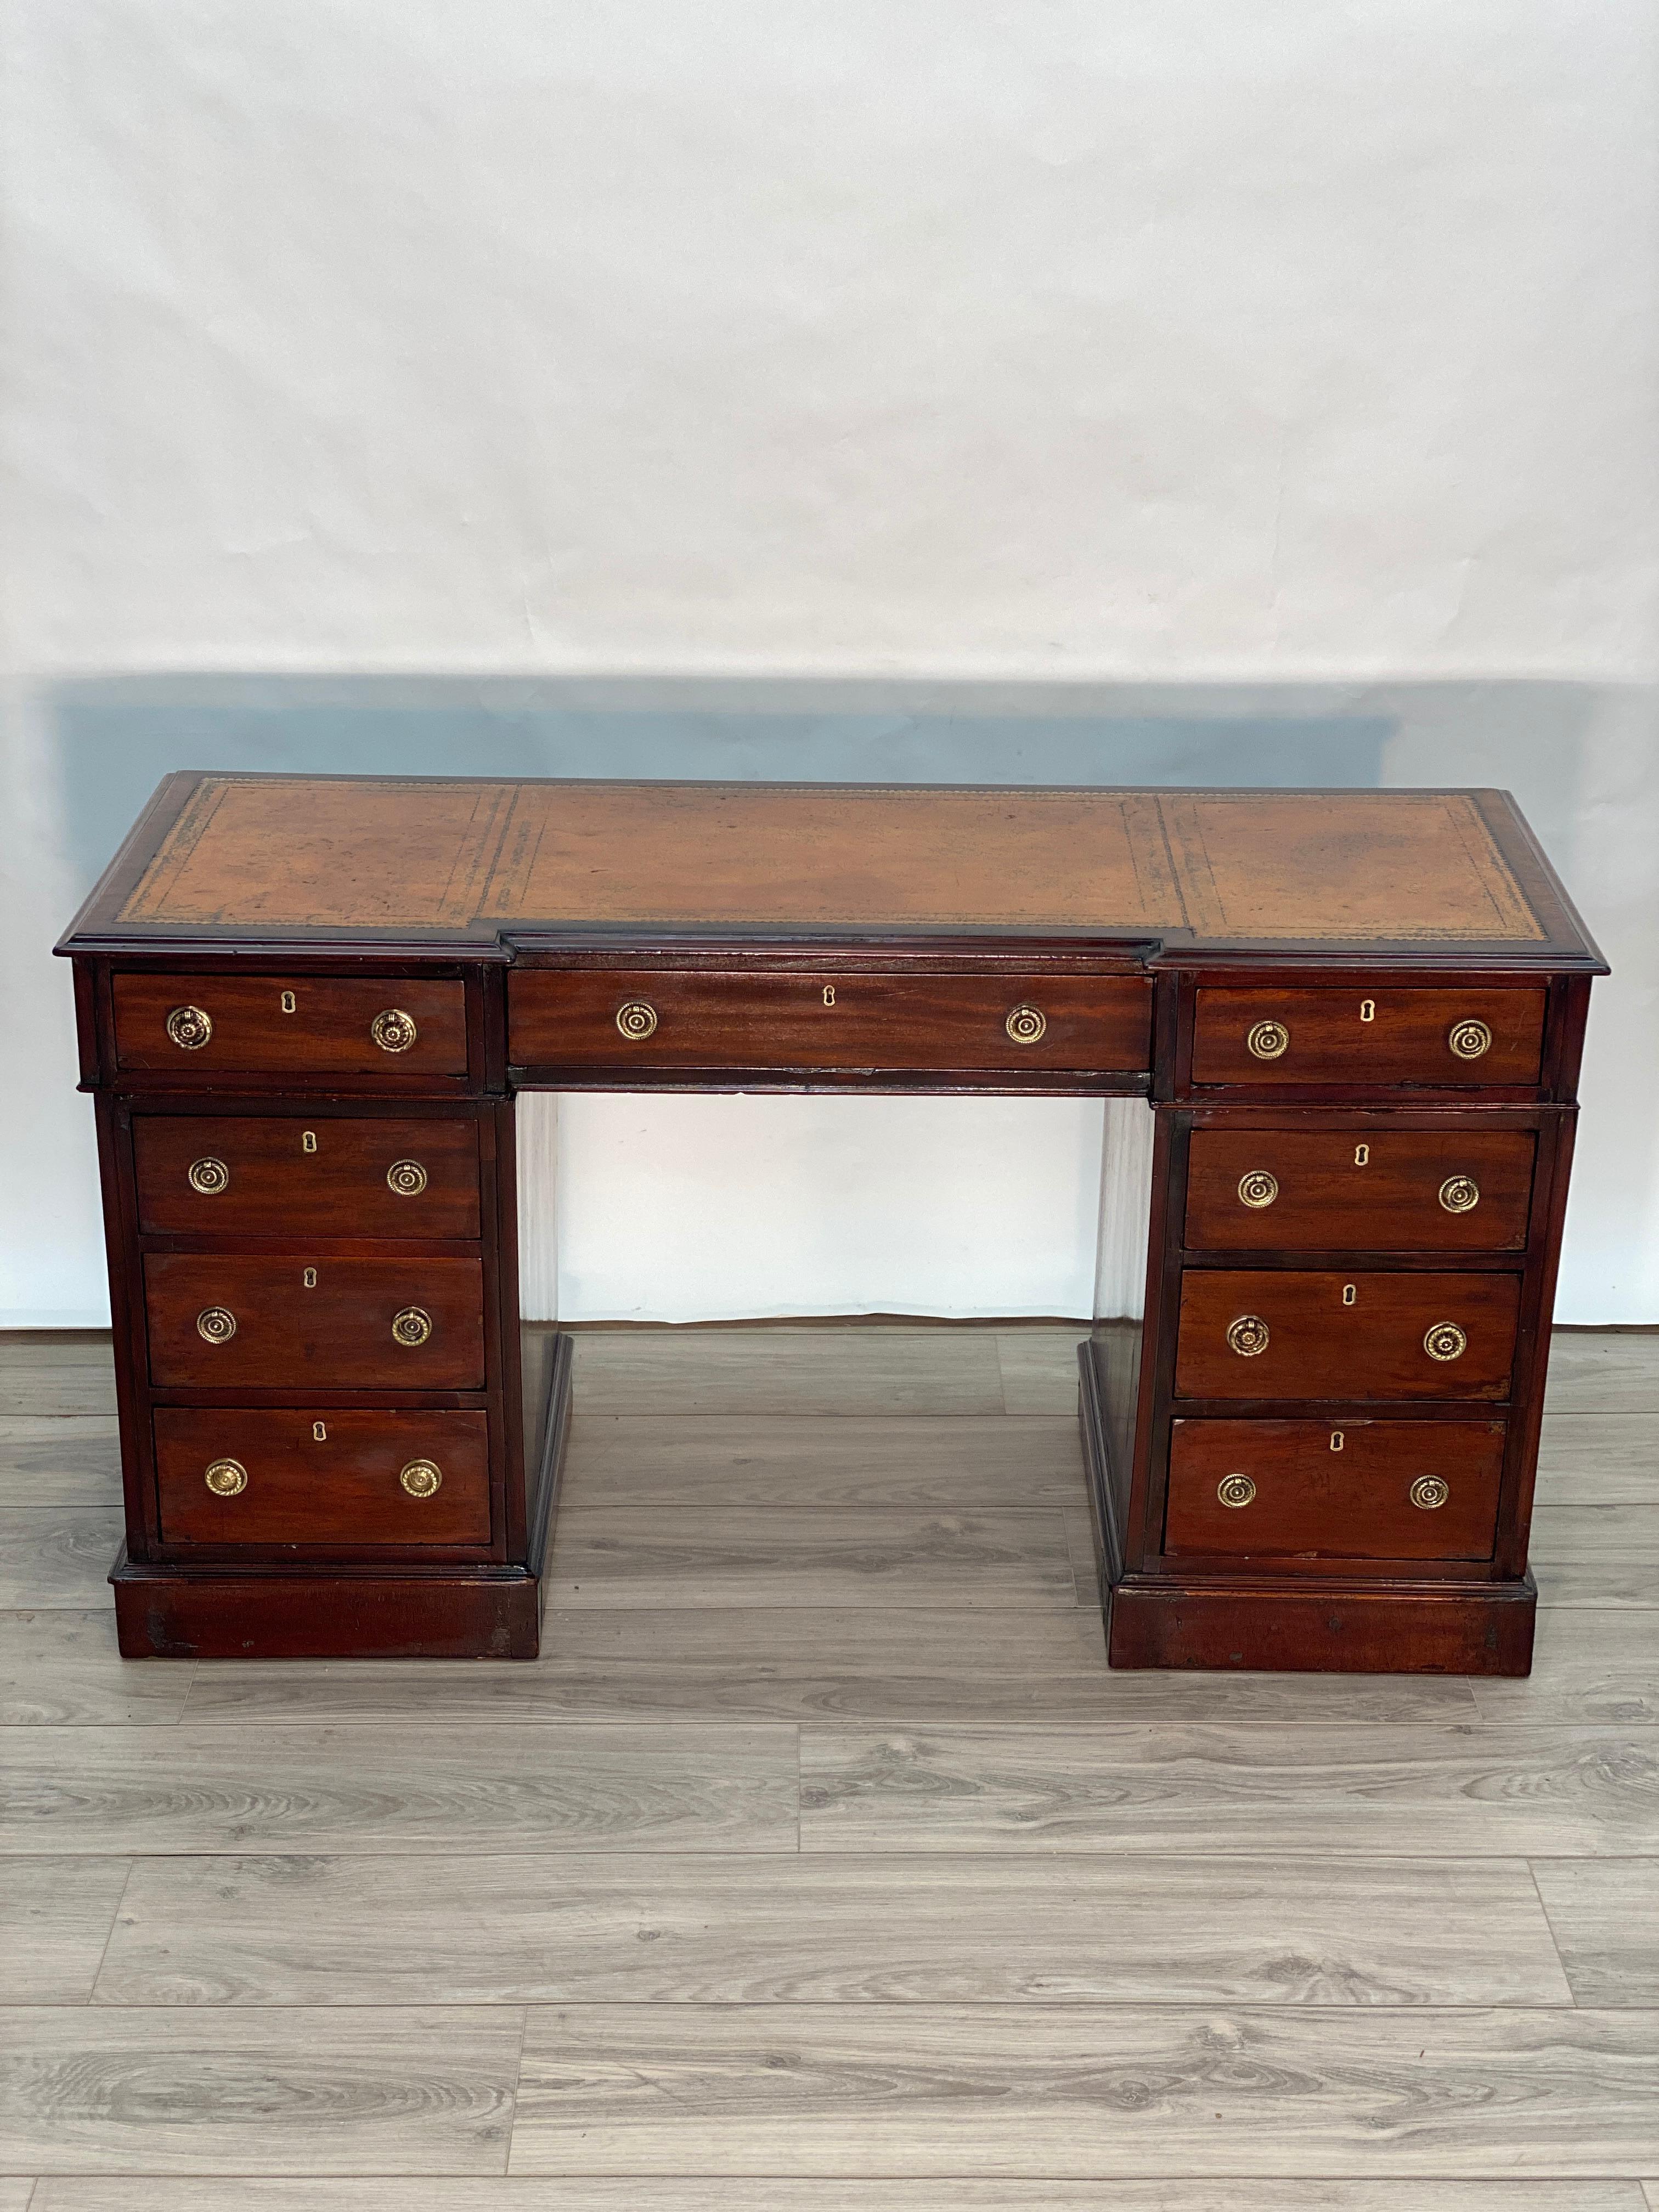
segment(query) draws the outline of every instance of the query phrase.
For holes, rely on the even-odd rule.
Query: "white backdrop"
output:
[[[1135,709],[1184,775],[1183,714],[1238,727],[1222,775],[1279,775],[1283,737],[1312,714],[1354,717],[1355,781],[1497,781],[1518,790],[1620,969],[1596,1012],[1562,1311],[1573,1319],[1659,1320],[1655,952],[1655,17],[1635,0],[1295,0],[1266,13],[1208,0],[623,0],[601,9],[514,0],[5,0],[0,164],[10,225],[5,404],[3,1009],[0,1310],[16,1321],[93,1318],[101,1300],[86,1115],[70,1099],[67,983],[44,949],[85,882],[97,805],[152,720],[105,718],[105,771],[76,720],[83,689],[139,672],[260,678],[280,735],[285,681],[369,672],[437,686],[459,674],[641,685],[664,725],[653,771],[686,772],[779,772],[739,732],[786,678],[815,712],[860,712],[859,773],[951,775],[953,714],[994,713],[1018,776],[1021,719]],[[1083,1310],[1101,1116],[1085,1105],[586,1100],[563,1116],[565,1310],[664,1315],[794,1310]],[[560,765],[603,774],[621,743],[593,726]],[[887,740],[921,700],[936,718],[922,742]],[[811,740],[794,772],[849,773]]]

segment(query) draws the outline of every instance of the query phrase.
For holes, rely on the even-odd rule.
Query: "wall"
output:
[[[1516,789],[1620,969],[1595,1012],[1561,1311],[1574,1320],[1659,1320],[1656,975],[1654,21],[1645,6],[1528,0],[1243,9],[1182,0],[1120,6],[624,0],[604,11],[425,0],[8,0],[0,168],[9,216],[0,908],[8,1054],[0,1067],[0,1313],[23,1322],[94,1316],[101,1297],[84,1103],[72,1100],[66,984],[45,948],[143,793],[167,766],[225,764],[1098,781],[1500,782]],[[565,1310],[663,1315],[802,1310],[1086,1310],[1101,1115],[1083,1104],[580,1100],[561,1115]]]

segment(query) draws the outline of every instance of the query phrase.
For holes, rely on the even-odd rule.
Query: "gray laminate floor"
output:
[[[103,1581],[120,1522],[107,1348],[99,1340],[0,1339],[0,2212],[1659,2212],[1659,1336],[1558,1338],[1534,1545],[1544,1609],[1530,1681],[1113,1674],[1105,1668],[1075,1431],[1074,1331],[868,1327],[584,1334],[544,1656],[537,1664],[122,1664]]]

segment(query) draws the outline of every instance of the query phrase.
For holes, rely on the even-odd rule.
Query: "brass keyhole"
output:
[[[326,1425],[319,1419],[313,1424],[313,1436],[314,1441],[321,1442],[326,1440]]]
[[[281,993],[280,1001],[281,1010],[283,1014],[294,1014],[296,1010],[295,994],[291,990],[285,990]]]
[[[307,1289],[312,1289],[317,1287],[318,1273],[315,1267],[307,1267],[303,1269],[302,1279],[302,1286]]]
[[[1357,1286],[1352,1283],[1344,1285],[1342,1292],[1342,1304],[1346,1307],[1353,1307],[1357,1303]]]
[[[316,1154],[318,1148],[318,1142],[315,1132],[309,1130],[302,1132],[302,1152],[307,1154]]]
[[[1368,1144],[1361,1143],[1356,1146],[1354,1156],[1354,1165],[1364,1167],[1369,1164],[1370,1154]]]
[[[1344,1448],[1344,1432],[1340,1430],[1334,1430],[1330,1436],[1329,1449],[1334,1452],[1340,1452]]]
[[[1360,1001],[1359,1018],[1362,1023],[1371,1023],[1375,1020],[1376,1006],[1374,1000],[1367,998]]]
[[[836,988],[833,984],[823,987],[823,1003],[827,1007],[835,1006],[836,1002]]]

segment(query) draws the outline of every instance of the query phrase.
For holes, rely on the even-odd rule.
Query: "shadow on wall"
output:
[[[854,781],[1376,787],[1394,721],[1375,712],[1252,710],[1248,696],[1182,693],[1162,708],[1115,707],[1099,687],[1064,696],[1056,712],[995,711],[991,696],[975,711],[968,687],[811,685],[746,687],[775,703],[746,704],[736,684],[655,684],[653,703],[639,703],[647,686],[501,680],[240,678],[118,678],[63,684],[50,697],[68,857],[90,886],[160,779],[177,769],[335,773]],[[1015,687],[998,686],[994,706],[1016,695]]]

